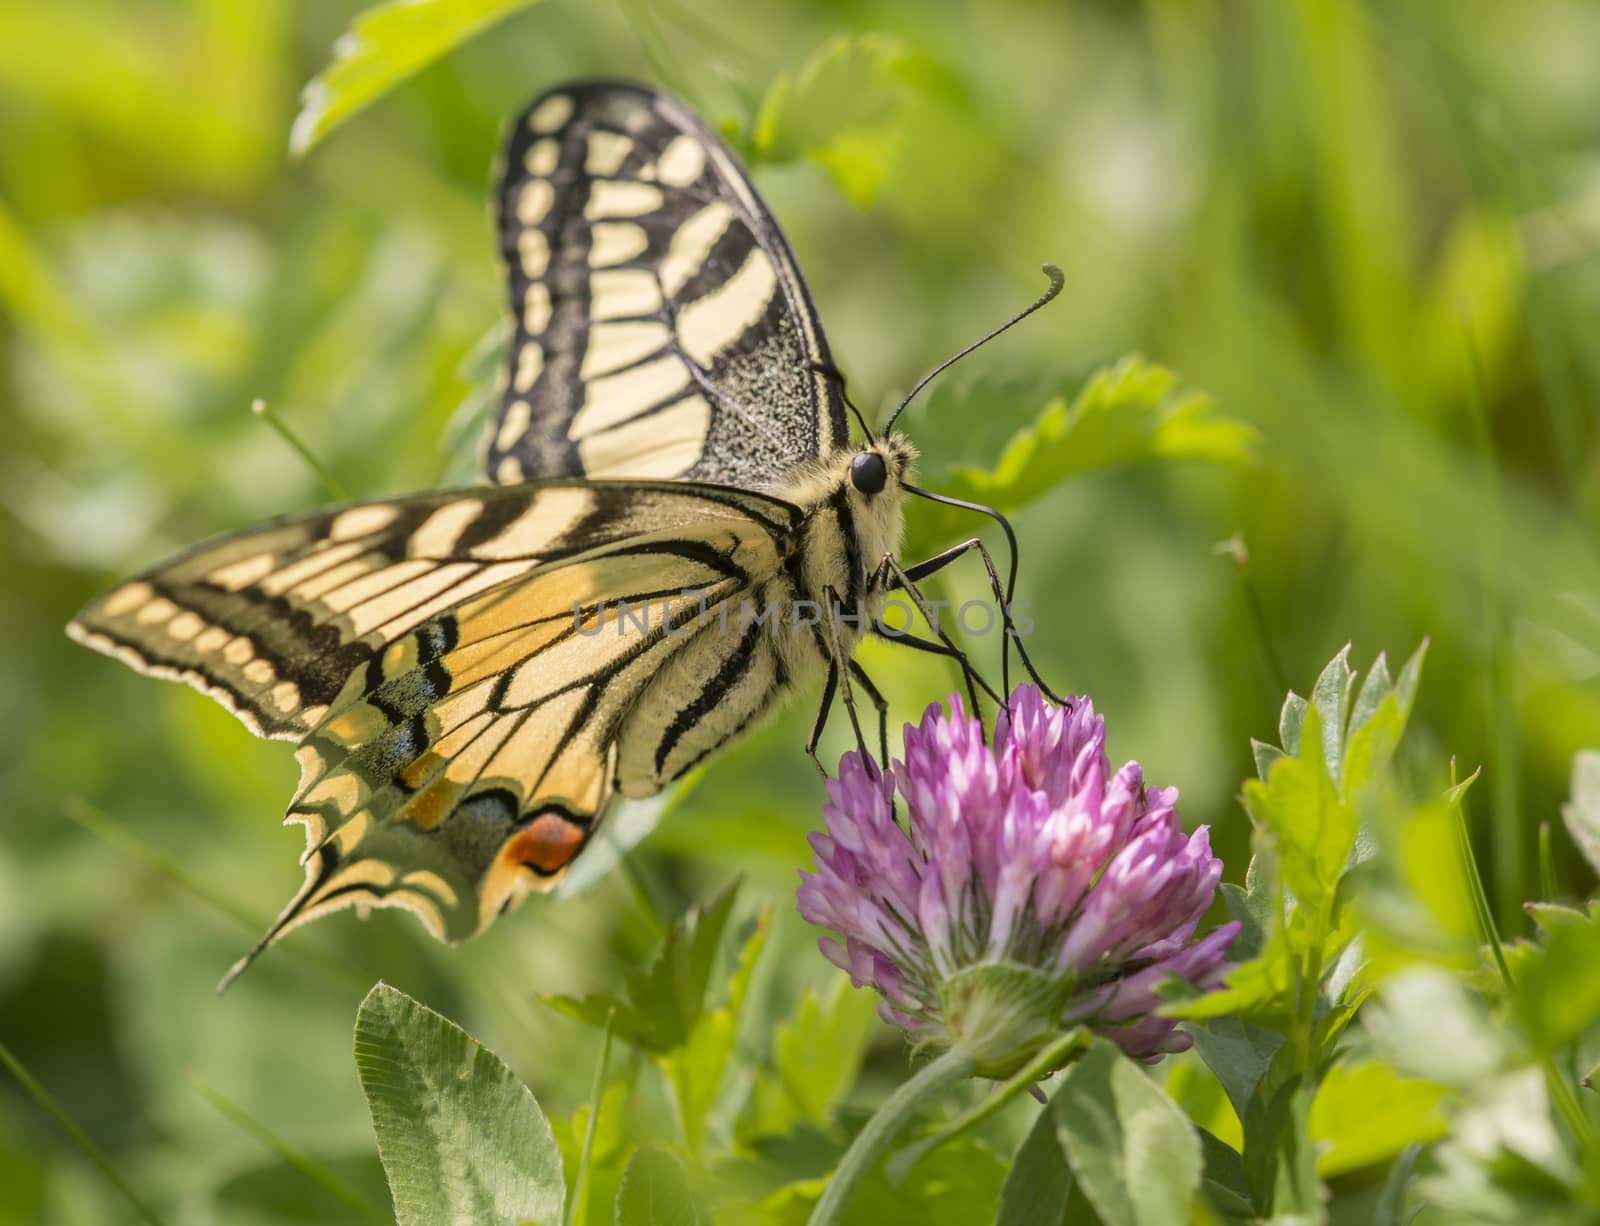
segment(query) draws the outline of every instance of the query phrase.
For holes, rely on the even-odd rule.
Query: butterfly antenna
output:
[[[885,424],[884,432],[891,430],[897,418],[928,383],[945,370],[963,358],[1021,321],[1053,300],[1061,291],[1064,285],[1064,276],[1060,268],[1047,262],[1042,267],[1050,282],[1046,291],[1032,304],[1003,324],[943,362],[923,377],[903,400]]]
[[[861,411],[849,395],[846,377],[837,367],[829,363],[812,361],[808,364],[812,370],[836,381],[842,398],[860,426],[868,442],[875,442],[875,436]]]

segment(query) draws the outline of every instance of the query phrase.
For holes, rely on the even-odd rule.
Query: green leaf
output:
[[[1481,932],[1467,875],[1459,871],[1441,872],[1439,866],[1458,863],[1461,853],[1458,833],[1460,818],[1455,805],[1436,799],[1415,806],[1387,805],[1378,809],[1378,828],[1387,853],[1378,864],[1378,871],[1368,877],[1361,895],[1360,909],[1369,927],[1400,949],[1420,952],[1434,959],[1449,959],[1464,967],[1478,964]]]
[[[1313,687],[1310,705],[1316,710],[1321,733],[1324,758],[1329,774],[1337,785],[1341,778],[1344,729],[1351,699],[1354,674],[1347,663],[1351,646],[1347,643],[1325,667]]]
[[[1425,639],[1404,666],[1398,683],[1374,702],[1371,712],[1365,716],[1358,727],[1352,726],[1344,753],[1342,784],[1345,796],[1352,796],[1386,766],[1402,736],[1412,708],[1421,668],[1429,643]],[[1381,655],[1374,667],[1375,673],[1384,666]]]
[[[1406,1209],[1407,1193],[1417,1160],[1423,1150],[1421,1145],[1410,1145],[1400,1154],[1392,1165],[1373,1211],[1372,1226],[1406,1226],[1407,1220]]]
[[[1246,780],[1242,799],[1252,821],[1270,836],[1283,882],[1301,906],[1315,913],[1331,904],[1360,825],[1355,808],[1344,801],[1327,766],[1320,712],[1315,705],[1306,711],[1299,752],[1274,764],[1266,780]]]
[[[1160,1010],[1166,1016],[1197,1021],[1240,1016],[1271,1029],[1287,1033],[1293,1022],[1294,958],[1287,932],[1280,923],[1257,958],[1239,964],[1229,974],[1223,987],[1190,1000],[1164,1004]]]
[[[808,1122],[824,1128],[832,1124],[835,1107],[854,1084],[875,1026],[876,1008],[874,995],[852,988],[847,978],[836,978],[823,996],[808,988],[790,1017],[778,1027],[773,1042],[773,1069],[757,1081],[739,1130],[745,1136],[784,1133],[799,1123]]]
[[[1440,1108],[1448,1088],[1436,1083],[1404,1077],[1382,1060],[1372,1059],[1331,1068],[1317,1089],[1308,1120],[1310,1138],[1327,1146],[1317,1159],[1317,1174],[1326,1178],[1391,1159],[1412,1144],[1428,1142],[1446,1134],[1448,1124]]]
[[[631,972],[625,978],[626,1001],[606,994],[589,994],[580,999],[556,995],[542,996],[546,1004],[567,1015],[602,1030],[615,1009],[614,1033],[654,1054],[667,1053],[686,1044],[703,1009],[709,978],[739,883],[736,879],[704,909],[693,909],[671,927],[656,957],[646,970]]]
[[[531,1091],[499,1059],[447,1019],[381,982],[365,997],[355,1027],[355,1058],[401,1226],[433,1226],[447,1222],[535,1223],[552,1226],[560,1221],[564,1192],[561,1160],[549,1125]]]
[[[1254,1209],[1249,1197],[1240,1154],[1230,1146],[1204,1128],[1196,1128],[1201,1141],[1204,1164],[1202,1190],[1207,1198],[1218,1211],[1231,1218],[1249,1218],[1254,1216]]]
[[[1578,1038],[1600,1013],[1600,903],[1591,902],[1586,912],[1567,908],[1541,906],[1532,911],[1541,928],[1540,954],[1524,960],[1517,983],[1529,1036],[1540,1052],[1552,1055]]]
[[[1316,1150],[1309,1137],[1307,1122],[1313,1094],[1296,1068],[1293,1050],[1285,1047],[1261,1081],[1242,1120],[1244,1141],[1241,1165],[1242,1177],[1252,1205],[1276,1222],[1297,1213],[1310,1215],[1300,1221],[1323,1220],[1320,1214],[1322,1196],[1315,1169]]]
[[[1197,1052],[1216,1076],[1238,1116],[1243,1118],[1256,1089],[1284,1043],[1283,1036],[1238,1017],[1220,1017],[1210,1023],[1191,1027]]]
[[[1571,777],[1571,801],[1562,807],[1562,816],[1568,832],[1593,871],[1600,875],[1600,750],[1582,750],[1574,755]]]
[[[1073,1188],[1073,1177],[1057,1138],[1056,1124],[1053,1109],[1042,1110],[1017,1152],[1001,1190],[999,1211],[994,1226],[1063,1226],[1068,1200]]]
[[[1309,702],[1291,690],[1287,695],[1280,711],[1279,722],[1280,743],[1283,753],[1289,756],[1299,755],[1302,728]],[[1267,773],[1263,771],[1260,777],[1265,778]]]
[[[291,154],[302,156],[335,128],[405,80],[472,37],[536,0],[389,0],[360,12],[335,45],[333,62],[307,85],[290,136]]]
[[[1253,740],[1252,746],[1260,780],[1265,782],[1281,759],[1304,757],[1302,740],[1308,714],[1316,718],[1325,769],[1341,797],[1349,799],[1372,779],[1391,757],[1409,717],[1428,644],[1426,638],[1404,665],[1398,683],[1391,681],[1384,655],[1380,653],[1358,693],[1352,690],[1356,674],[1350,669],[1348,644],[1326,665],[1315,684],[1309,701],[1291,691],[1286,697],[1278,719],[1281,749]]]
[[[1266,936],[1254,958],[1248,957],[1249,943],[1233,947],[1246,957],[1232,969],[1222,988],[1188,999],[1175,999],[1161,1006],[1164,1015],[1196,1022],[1236,1017],[1285,1036],[1299,1034],[1301,1027],[1296,998],[1300,968],[1313,946],[1318,947],[1322,972],[1319,997],[1324,1006],[1338,1006],[1362,960],[1358,921],[1354,909],[1325,898],[1330,910],[1317,920],[1307,906],[1295,905],[1284,919],[1276,916],[1282,909],[1282,893],[1271,883],[1270,856],[1256,856],[1247,871],[1247,892],[1224,892],[1231,913],[1249,918],[1244,936],[1249,937],[1265,926]],[[1308,751],[1321,770],[1320,753]]]
[[[1259,778],[1265,779],[1273,765],[1278,761],[1287,756],[1282,749],[1275,745],[1252,738],[1251,743],[1252,754],[1256,765]]]
[[[685,1044],[656,1058],[672,1088],[682,1128],[692,1154],[699,1156],[719,1087],[733,1052],[740,1015],[752,975],[770,929],[770,909],[762,913],[751,936],[746,940],[728,986],[728,1001],[723,1007],[703,1013],[694,1025]]]
[[[678,1160],[660,1149],[645,1148],[638,1151],[628,1163],[616,1201],[615,1226],[697,1226],[699,1215],[691,1195],[686,1171]]]
[[[627,1108],[635,1092],[630,1079],[610,1082],[601,1093],[592,1150],[590,1156],[591,1167],[617,1165],[629,1146]],[[566,1155],[580,1155],[595,1104],[591,1101],[580,1104],[566,1120],[555,1118],[550,1122],[559,1147]]]
[[[1385,653],[1380,652],[1368,673],[1349,713],[1347,735],[1354,735],[1372,716],[1383,699],[1395,688],[1388,671]]]
[[[1257,871],[1253,858],[1243,888],[1231,883],[1223,883],[1221,887],[1229,919],[1240,923],[1241,927],[1229,951],[1230,958],[1240,961],[1251,959],[1259,955],[1274,925],[1273,902],[1270,891],[1263,888],[1264,874]]]
[[[1058,1141],[1080,1188],[1105,1226],[1160,1226],[1187,1221],[1202,1175],[1201,1144],[1189,1120],[1145,1072],[1108,1042],[1098,1041],[1066,1071],[1051,1104]]]
[[[890,1183],[881,1166],[874,1169],[854,1191],[844,1220],[848,1223],[914,1223],[918,1226],[963,1226],[992,1221],[1009,1164],[989,1147],[970,1137],[962,1137],[924,1158],[898,1183]],[[826,1182],[821,1176],[785,1184],[762,1201],[759,1214],[750,1215],[755,1221],[772,1226],[805,1226]]]
[[[795,75],[785,73],[774,82],[763,99],[751,134],[750,153],[754,160],[781,163],[809,157],[827,171],[847,197],[861,207],[872,203],[893,171],[911,107],[919,94],[951,90],[949,72],[930,58],[911,51],[899,40],[887,34],[867,33],[852,37],[839,35],[824,43]]]
[[[952,467],[943,492],[1011,511],[1074,476],[1158,458],[1200,459],[1242,465],[1252,458],[1257,436],[1252,426],[1215,414],[1210,398],[1199,392],[1179,389],[1177,375],[1134,354],[1094,373],[1071,401],[1061,396],[1048,403],[1033,423],[1016,432],[991,471],[968,466]]]
[[[1324,1194],[1316,1175],[1316,1148],[1309,1136],[1308,1121],[1313,1092],[1309,1087],[1289,1082],[1281,1090],[1286,1109],[1272,1130],[1277,1142],[1278,1161],[1271,1203],[1274,1220],[1281,1218],[1304,1222],[1324,1220],[1323,1206]]]

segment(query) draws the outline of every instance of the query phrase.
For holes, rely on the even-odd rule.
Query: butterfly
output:
[[[915,449],[892,431],[851,443],[844,386],[787,240],[727,145],[680,103],[644,85],[577,80],[538,96],[511,125],[498,178],[498,233],[513,326],[485,459],[492,485],[337,506],[224,535],[184,551],[90,602],[67,628],[72,637],[149,675],[183,681],[218,700],[257,735],[296,741],[301,777],[284,819],[306,827],[305,881],[259,944],[228,973],[224,986],[273,940],[337,908],[407,907],[441,940],[462,940],[563,876],[617,798],[649,797],[685,775],[819,675],[823,696],[807,748],[812,755],[838,692],[862,741],[853,686],[876,706],[883,740],[885,702],[851,654],[886,598],[979,544],[974,540],[910,569],[896,561]],[[897,640],[965,660],[947,633]]]

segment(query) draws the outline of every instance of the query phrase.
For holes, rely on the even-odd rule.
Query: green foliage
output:
[[[1447,1087],[1417,1079],[1403,1077],[1382,1060],[1371,1059],[1330,1068],[1312,1105],[1308,1121],[1309,1136],[1323,1148],[1317,1160],[1317,1173],[1325,1178],[1392,1159],[1408,1147],[1437,1139],[1447,1131],[1447,1122],[1440,1108]]]
[[[681,1163],[663,1150],[645,1148],[638,1151],[628,1164],[616,1202],[616,1226],[696,1226],[700,1218],[691,1195],[686,1173]]]
[[[1184,1218],[1202,1179],[1201,1143],[1190,1121],[1139,1067],[1130,1062],[1106,1041],[1097,1041],[1064,1075],[1051,1103],[1057,1139],[1079,1187],[1105,1226],[1158,1226]]]
[[[305,154],[333,130],[416,73],[463,43],[536,0],[388,0],[360,12],[334,47],[334,61],[307,85],[290,137],[290,150],[297,155]]]
[[[1092,373],[1074,393],[1053,395],[1029,424],[1015,430],[990,468],[965,461],[950,465],[939,484],[940,492],[1008,512],[1015,511],[1073,478],[1155,460],[1200,460],[1229,465],[1247,465],[1254,456],[1260,439],[1253,426],[1217,413],[1209,395],[1182,387],[1176,373],[1133,354]],[[940,515],[918,525],[918,532],[933,541],[960,530],[959,514],[943,508]],[[940,413],[970,418],[977,407],[952,396],[939,406]],[[987,399],[988,389],[978,387],[975,396]]]
[[[822,166],[854,204],[871,205],[896,167],[898,143],[904,138],[908,112],[920,95],[956,89],[947,70],[937,60],[913,52],[894,36],[872,33],[853,37],[838,36],[828,41],[794,74],[782,73],[769,87],[758,110],[748,145],[755,160],[779,163],[807,157]]]
[[[672,1088],[683,1131],[691,1152],[699,1155],[722,1082],[733,1054],[738,1022],[755,968],[766,942],[768,916],[763,915],[741,949],[737,965],[726,986],[727,1003],[722,1008],[703,1010],[695,1020],[682,1041],[658,1056],[658,1062]],[[731,898],[732,888],[723,896]]]
[[[1410,715],[1426,643],[1407,662],[1397,683],[1391,680],[1381,654],[1358,694],[1344,648],[1322,671],[1308,701],[1290,692],[1280,712],[1280,746],[1253,743],[1260,778],[1245,782],[1242,798],[1266,860],[1252,864],[1245,892],[1228,892],[1230,912],[1246,924],[1246,947],[1260,951],[1234,971],[1223,991],[1174,1009],[1176,1015],[1199,1019],[1242,1015],[1288,1035],[1309,1029],[1322,974],[1338,970],[1337,959],[1356,934],[1354,918],[1341,904],[1340,887],[1358,852],[1361,798],[1376,786]],[[1288,907],[1273,903],[1282,896]]]
[[[738,890],[737,880],[726,887],[705,909],[693,909],[669,931],[657,956],[645,970],[630,973],[625,980],[625,997],[619,998],[606,994],[592,994],[580,999],[557,995],[545,996],[547,1005],[599,1029],[612,1025],[616,1035],[659,1055],[683,1046],[689,1040],[702,1013],[715,957]]]
[[[1600,1015],[1600,903],[1591,902],[1585,910],[1545,904],[1529,907],[1541,937],[1518,962],[1515,988],[1527,1025],[1529,1039],[1537,1052],[1552,1056],[1574,1042]]]
[[[1390,801],[1395,786],[1387,771],[1415,703],[1425,643],[1393,679],[1381,654],[1358,689],[1346,647],[1322,670],[1307,700],[1291,691],[1279,712],[1279,745],[1253,744],[1259,778],[1246,781],[1241,798],[1255,831],[1257,852],[1243,888],[1225,891],[1230,916],[1242,924],[1237,952],[1244,957],[1220,992],[1170,1006],[1169,1011],[1194,1020],[1196,1048],[1222,1086],[1241,1124],[1243,1195],[1258,1213],[1325,1213],[1321,1178],[1387,1161],[1411,1145],[1441,1136],[1443,1086],[1399,1075],[1381,1062],[1340,1064],[1345,1034],[1371,990],[1360,985],[1365,954],[1350,897],[1379,848],[1363,830],[1362,814]],[[1384,1104],[1381,1124],[1371,1114],[1374,1104]]]
[[[851,987],[847,979],[837,979],[823,994],[809,988],[803,995],[793,1015],[774,1031],[772,1072],[754,1085],[751,1100],[740,1121],[749,1135],[781,1134],[803,1124],[827,1128],[837,1107],[856,1080],[876,1019],[876,999],[869,993]]]
[[[1069,1197],[1073,1189],[1073,1175],[1058,1137],[1055,1111],[1048,1109],[1041,1112],[1014,1155],[1011,1168],[1002,1187],[996,1226],[1062,1226]]]
[[[494,1055],[454,1024],[395,989],[379,983],[363,1002],[356,1023],[354,1052],[401,1226],[430,1226],[442,1222],[478,1221],[557,1226],[565,1194],[560,1160],[550,1128],[531,1091]]]
[[[1007,509],[1016,509],[1074,476],[1156,459],[1198,459],[1227,464],[1248,463],[1259,441],[1256,430],[1248,424],[1217,414],[1209,395],[1182,387],[1174,372],[1132,355],[1094,373],[1070,399],[1063,395],[1048,402],[1031,424],[1018,430],[992,467],[958,466],[950,472],[947,493]]]
[[[891,1182],[879,1172],[869,1176],[852,1197],[846,1221],[850,1223],[894,1223],[960,1226],[992,1218],[1006,1172],[1007,1161],[987,1145],[970,1138],[962,1138],[919,1162],[899,1182]],[[759,1204],[757,1221],[774,1226],[803,1226],[808,1220],[823,1183],[820,1178],[788,1184]]]

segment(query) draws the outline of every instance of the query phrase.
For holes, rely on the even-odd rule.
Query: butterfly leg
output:
[[[1028,655],[1016,627],[995,562],[981,539],[974,537],[921,562],[904,569],[902,573],[910,580],[916,581],[938,572],[961,557],[975,550],[983,560],[993,596],[1000,610],[1006,639],[1003,651],[1002,680],[1004,690],[1009,697],[1011,690],[1009,682],[1009,653],[1013,642],[1029,676],[1045,695],[1057,705],[1070,706],[1070,702],[1057,695],[1042,678]]]
[[[981,716],[981,708],[977,692],[979,687],[999,704],[1004,705],[1004,698],[977,672],[966,652],[959,647],[933,616],[928,616],[929,603],[917,586],[916,579],[891,555],[885,555],[873,580],[879,590],[890,591],[904,590],[908,593],[929,622],[937,639],[937,643],[908,634],[888,634],[878,627],[876,632],[895,642],[955,659],[961,667],[974,716]]]
[[[859,663],[852,658],[849,663],[849,672],[873,704],[877,713],[881,762],[886,766],[889,761],[888,736],[887,728],[888,720],[888,702]]]
[[[828,666],[821,699],[811,732],[805,747],[806,752],[824,780],[829,778],[828,772],[818,757],[816,751],[831,711],[838,682],[838,669],[835,663],[830,659]]]
[[[903,632],[886,632],[878,629],[874,634],[887,642],[954,660],[963,669],[963,680],[968,690],[968,696],[977,711],[977,691],[981,690],[998,704],[1003,704],[1003,696],[971,665],[970,660],[962,650],[937,641]]]
[[[823,591],[832,657],[829,668],[838,676],[839,694],[851,723],[858,749],[864,762],[874,763],[863,735],[850,678],[855,670],[848,654],[844,649],[839,634],[839,613],[845,607],[840,595],[828,584]],[[874,687],[873,693],[879,703],[883,700]]]

